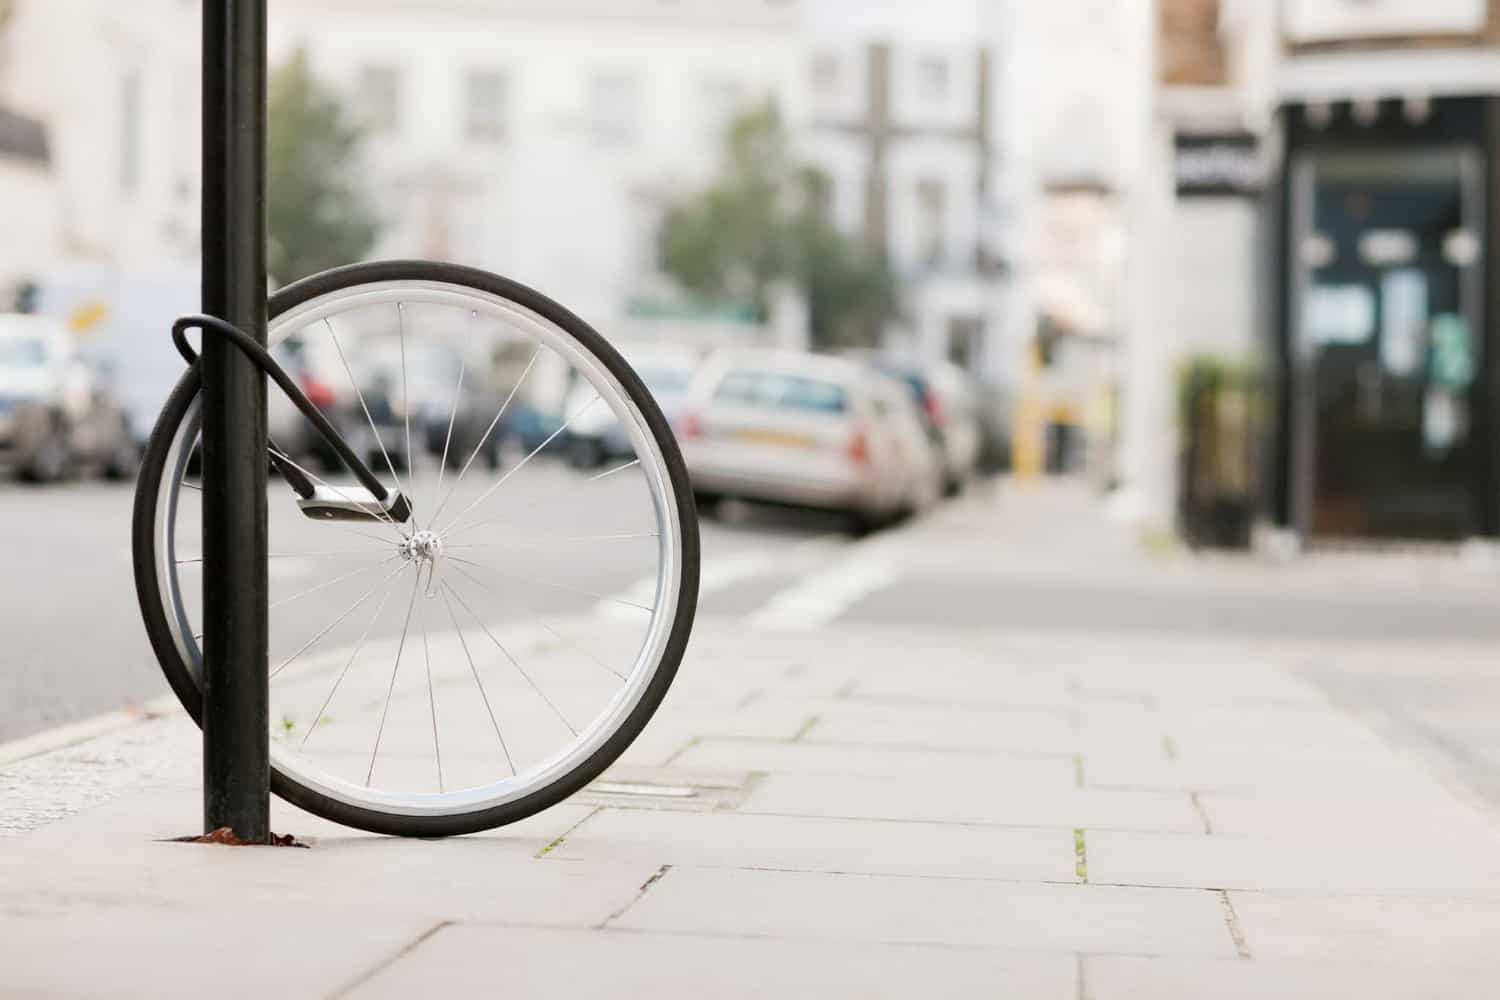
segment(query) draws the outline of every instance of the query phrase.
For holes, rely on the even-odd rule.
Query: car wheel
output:
[[[139,450],[133,441],[127,439],[117,445],[114,451],[105,463],[103,471],[105,478],[113,480],[123,480],[133,477],[139,464]]]
[[[604,454],[602,444],[595,439],[579,437],[571,443],[569,450],[569,461],[576,469],[591,469],[596,467],[604,461]]]
[[[850,510],[848,514],[851,533],[857,538],[862,538],[877,532],[892,521],[889,515],[868,510]]]
[[[64,477],[68,469],[70,458],[67,445],[60,432],[54,432],[47,435],[36,448],[24,469],[25,478],[38,483],[47,483],[56,481]]]
[[[723,498],[716,494],[698,491],[695,495],[695,506],[700,519],[716,518],[720,512],[720,504]]]

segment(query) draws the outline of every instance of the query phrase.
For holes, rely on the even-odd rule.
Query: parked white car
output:
[[[0,314],[0,456],[19,476],[43,483],[61,478],[81,465],[92,466],[112,478],[125,478],[134,472],[139,452],[124,410],[86,362],[79,355],[67,326],[55,317]]]
[[[873,527],[906,513],[924,502],[922,479],[934,482],[932,457],[899,384],[859,361],[783,351],[737,350],[717,354],[702,367],[690,386],[679,423],[679,436],[696,492],[706,504],[721,498],[736,498],[848,512],[862,528]]]
[[[595,393],[585,381],[576,384],[565,404],[565,412],[573,416],[568,425],[565,445],[570,463],[579,468],[592,468],[607,460],[632,456],[635,452],[624,428],[606,406],[588,406]],[[626,360],[641,379],[669,422],[675,429],[683,402],[699,360],[699,352],[666,346],[630,347],[623,352]]]

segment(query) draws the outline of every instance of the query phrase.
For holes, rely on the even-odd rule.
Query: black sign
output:
[[[1258,192],[1262,184],[1263,174],[1257,137],[1248,133],[1178,135],[1175,139],[1175,180],[1177,196],[1248,195]]]

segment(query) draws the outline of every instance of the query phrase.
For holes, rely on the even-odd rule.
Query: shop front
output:
[[[1278,212],[1274,403],[1270,416],[1271,506],[1275,520],[1310,540],[1349,538],[1459,540],[1500,531],[1500,489],[1496,482],[1496,393],[1500,280],[1490,250],[1500,193],[1495,182],[1500,99],[1487,96],[1408,96],[1290,104],[1282,108],[1282,167],[1274,204]]]

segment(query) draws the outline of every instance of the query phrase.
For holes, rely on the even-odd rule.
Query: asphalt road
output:
[[[141,626],[129,553],[132,485],[79,480],[39,488],[0,480],[0,518],[7,526],[7,572],[0,586],[5,634],[0,653],[0,742],[163,695],[167,690]],[[493,494],[482,495],[497,479],[476,466],[438,517],[439,522],[495,520],[455,534],[447,554],[456,558],[443,577],[477,615],[489,621],[536,615],[552,622],[608,605],[630,619],[642,579],[654,573],[652,526],[639,484],[628,483],[629,473],[594,481],[548,457],[539,457]],[[289,657],[399,565],[394,534],[380,525],[325,525],[301,518],[283,485],[273,483],[271,491],[271,622],[273,663]],[[701,533],[705,566],[728,561],[730,580],[740,553],[778,551],[838,532],[844,527],[837,518],[752,510],[746,515],[704,521]],[[401,631],[413,575],[402,572],[310,650],[354,643],[372,621],[371,640]],[[196,558],[197,495],[185,490],[178,559]],[[734,612],[736,596],[710,585],[701,605],[705,613]],[[434,468],[412,486],[420,499],[419,520],[435,505]],[[415,622],[447,622],[448,608],[426,599],[416,604]],[[181,568],[185,591],[197,590],[200,566],[187,561]],[[469,612],[459,603],[454,609],[469,628]],[[372,614],[382,596],[391,598],[379,616]],[[197,601],[189,599],[190,615],[197,622]]]

